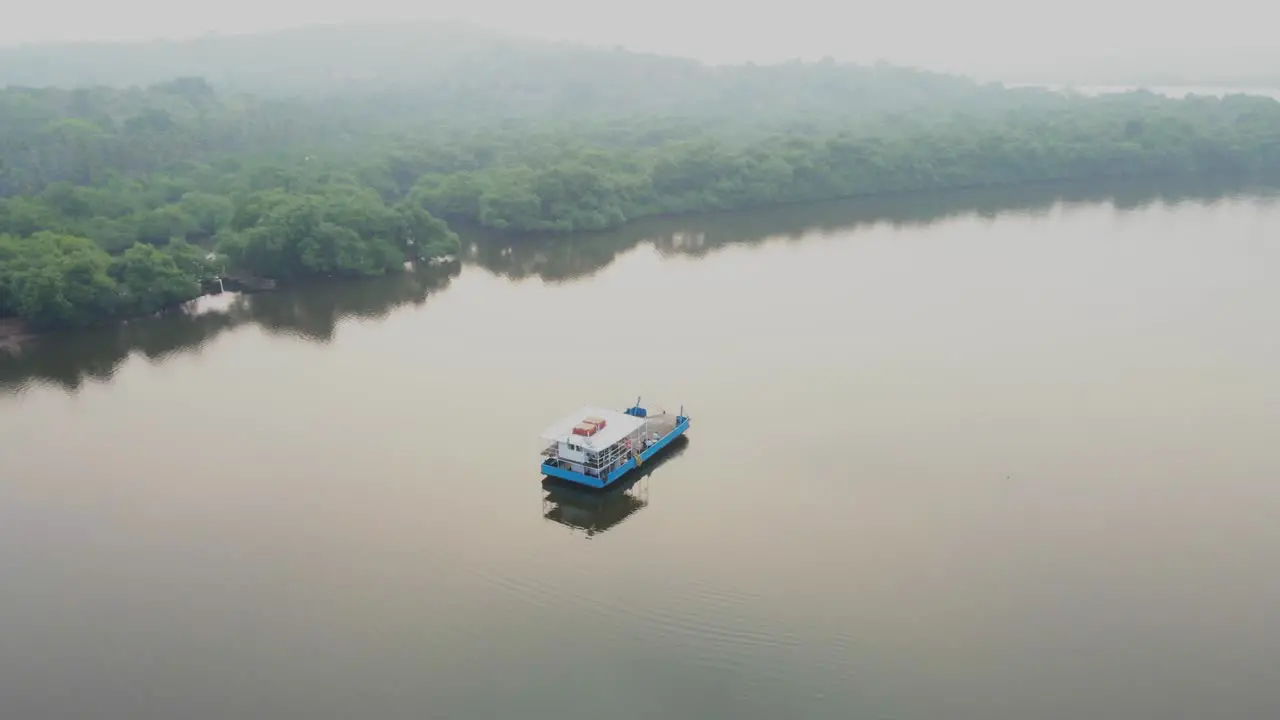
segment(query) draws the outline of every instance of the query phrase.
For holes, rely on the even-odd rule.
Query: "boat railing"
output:
[[[657,438],[655,433],[651,434],[646,428],[640,428],[618,442],[602,450],[590,452],[584,460],[570,460],[560,456],[558,444],[552,444],[542,451],[544,462],[554,466],[569,469],[581,468],[594,477],[598,473],[608,473],[618,469],[630,459],[651,445]]]
[[[616,469],[617,465],[601,466],[592,464],[573,462],[555,457],[549,457],[543,461],[543,464],[549,466],[571,471],[578,472],[589,477],[597,477],[601,478],[605,477]]]

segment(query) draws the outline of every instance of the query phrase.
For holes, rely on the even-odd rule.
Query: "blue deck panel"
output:
[[[541,468],[542,472],[546,475],[593,488],[602,488],[617,481],[638,466],[636,459],[628,459],[625,463],[610,473],[603,479],[561,468],[544,462]],[[667,447],[671,442],[685,433],[689,427],[690,421],[688,417],[679,416],[675,427],[639,455],[639,466]]]

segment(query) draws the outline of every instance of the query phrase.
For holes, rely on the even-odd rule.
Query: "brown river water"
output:
[[[7,720],[518,718],[890,718],[916,720],[1259,719],[1280,715],[1280,202],[1267,187],[1126,187],[1101,189],[1037,188],[911,196],[639,223],[612,234],[505,242],[477,235],[461,265],[377,281],[318,284],[265,295],[205,297],[190,313],[45,339],[0,356],[0,702]],[[640,396],[648,406],[691,414],[690,438],[630,487],[607,495],[547,496],[538,473],[539,430],[584,403],[623,408]]]

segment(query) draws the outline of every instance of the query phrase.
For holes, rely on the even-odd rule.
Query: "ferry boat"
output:
[[[687,431],[690,421],[683,408],[675,415],[664,412],[652,414],[637,401],[635,405],[621,412],[586,406],[547,428],[540,437],[550,444],[543,451],[541,469],[544,475],[595,488],[605,488],[642,465]]]

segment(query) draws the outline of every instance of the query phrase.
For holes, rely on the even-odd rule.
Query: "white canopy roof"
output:
[[[616,411],[590,407],[584,407],[547,428],[540,437],[544,440],[552,442],[566,442],[571,440],[575,443],[591,449],[602,450],[614,444],[628,436],[644,425],[646,420]],[[605,427],[592,436],[578,436],[573,434],[573,428],[589,417],[595,417],[605,420]]]

